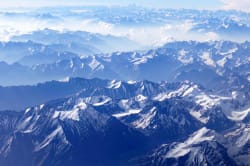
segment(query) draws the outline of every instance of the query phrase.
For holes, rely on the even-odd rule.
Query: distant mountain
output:
[[[55,100],[55,99],[67,97],[76,93],[86,88],[94,88],[101,87],[105,86],[107,81],[95,79],[96,80],[76,79],[78,78],[73,79],[69,79],[61,81],[53,81],[39,84],[32,86],[16,86],[4,87],[0,87],[0,95],[2,100],[0,102],[0,110],[19,110],[24,109],[28,107],[47,102],[51,100]]]
[[[98,34],[82,31],[62,31],[62,32],[54,30],[48,29],[43,30],[35,31],[30,34],[25,34],[17,36],[13,36],[10,41],[21,42],[26,42],[30,41],[48,46],[59,52],[71,52],[77,54],[83,55],[87,55],[99,53],[105,53],[118,51],[122,51],[138,49],[140,47],[138,43],[132,41],[125,37],[118,37],[110,35],[104,35]]]
[[[106,54],[98,54],[78,57],[79,55],[69,52],[54,52],[51,46],[41,52],[35,50],[30,56],[25,56],[20,59],[14,64],[7,64],[1,63],[0,67],[3,66],[1,72],[3,76],[0,78],[0,85],[15,85],[32,84],[52,80],[60,80],[69,77],[77,77],[110,79],[129,80],[171,81],[182,81],[189,80],[202,85],[211,89],[220,89],[227,85],[229,88],[238,87],[249,84],[249,62],[248,53],[250,49],[250,45],[248,42],[242,43],[236,43],[227,41],[205,42],[196,42],[192,41],[188,42],[175,42],[169,43],[164,46],[157,49],[141,52],[118,52]],[[20,77],[19,70],[24,70],[27,72],[23,72],[22,77],[18,82],[12,79]],[[10,72],[12,77],[3,75]],[[33,42],[28,42],[27,45],[34,44]],[[41,46],[37,46],[39,51]]]
[[[0,61],[4,61],[8,63],[19,63],[23,65],[31,66],[39,64],[47,64],[54,63],[61,60],[71,59],[75,57],[85,56],[100,53],[106,53],[118,51],[134,50],[140,48],[139,44],[130,40],[125,37],[118,37],[109,35],[105,35],[97,34],[81,31],[65,31],[61,32],[56,30],[44,29],[45,30],[35,31],[30,34],[25,34],[17,36],[13,36],[11,40],[7,42],[1,42],[0,47],[1,52],[0,55]]]

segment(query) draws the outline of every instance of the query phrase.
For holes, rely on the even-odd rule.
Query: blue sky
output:
[[[122,5],[135,4],[140,6],[153,7],[174,8],[179,8],[200,9],[234,9],[241,10],[250,11],[250,0],[90,0],[37,0],[0,0],[0,7],[28,7],[33,6],[38,7],[45,6],[74,5],[72,6],[77,5],[75,6],[82,5]]]

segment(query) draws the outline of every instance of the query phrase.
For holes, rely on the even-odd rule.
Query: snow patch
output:
[[[103,70],[104,68],[104,67],[100,62],[95,59],[95,57],[93,57],[92,61],[88,64],[91,69],[94,70]]]
[[[29,125],[32,118],[32,116],[30,116],[26,118],[19,126],[20,129],[24,129],[25,128]]]
[[[153,118],[155,117],[156,113],[156,107],[152,107],[154,108],[150,109],[150,111],[146,114],[141,115],[141,118],[138,120],[134,122],[133,121],[133,126],[136,126],[134,127],[144,129],[149,126]]]
[[[122,108],[125,108],[123,109],[129,108],[129,103],[128,105],[129,100],[127,99],[124,99],[120,100],[121,101],[117,104]]]
[[[120,88],[122,82],[120,81],[113,80],[109,83],[108,88],[110,89],[114,89],[112,88],[116,89]]]
[[[154,56],[150,54],[149,55],[145,55],[141,57],[136,57],[138,58],[134,57],[133,58],[131,61],[134,65],[138,65],[143,64],[148,62],[148,60],[153,58]]]
[[[135,98],[135,99],[137,102],[141,102],[147,100],[147,97],[142,95],[137,95]]]
[[[58,118],[62,120],[69,119],[76,121],[79,121],[80,120],[79,113],[80,110],[84,110],[88,107],[87,106],[84,102],[80,100],[78,103],[78,104],[75,105],[72,110],[59,111],[55,111],[52,117],[53,118]]]
[[[234,138],[232,139],[236,141],[235,143],[237,147],[241,147],[247,144],[247,143],[250,139],[250,127],[247,125],[241,125],[240,127],[233,131],[225,135],[228,138]]]
[[[41,105],[40,106],[40,110],[44,108],[44,104],[43,104]]]
[[[31,109],[32,108],[28,108],[25,110],[25,114],[27,114]]]
[[[192,116],[201,122],[205,124],[208,122],[209,118],[210,117],[202,117],[202,113],[199,111],[191,110],[190,113]]]
[[[216,105],[220,105],[222,102],[223,101],[227,100],[231,100],[231,97],[224,96],[210,95],[209,95],[205,93],[201,93],[200,95],[195,96],[195,102],[200,105],[205,109],[207,109],[211,108]]]
[[[200,91],[197,85],[195,85],[183,84],[180,88],[174,91],[163,93],[158,94],[157,96],[152,99],[158,101],[163,101],[167,99],[168,99],[178,96],[185,97],[194,96],[200,93]]]
[[[209,66],[216,67],[216,65],[214,61],[212,60],[211,55],[209,52],[202,52],[204,53],[200,56],[204,63]]]
[[[71,111],[55,111],[52,118],[58,118],[62,120],[69,119],[76,121],[79,121],[80,120],[79,115],[79,109],[74,109]]]
[[[231,111],[231,114],[228,115],[228,118],[232,120],[239,121],[241,121],[245,119],[250,112],[250,108],[248,108],[248,109],[240,111]]]
[[[95,106],[100,106],[105,104],[109,102],[110,100],[111,102],[111,98],[108,98],[108,97],[103,100],[103,101],[92,104]]]
[[[111,115],[117,118],[125,117],[126,116],[140,113],[141,111],[141,109],[133,109],[129,110],[126,112],[115,114]]]
[[[136,81],[131,80],[127,81],[127,83],[132,85],[137,83],[137,81]]]
[[[224,67],[224,65],[225,65],[227,61],[227,57],[226,57],[222,58],[222,59],[217,61],[217,63],[220,67]]]
[[[59,82],[69,82],[70,81],[70,77],[66,77],[64,78],[59,80]]]
[[[193,58],[192,57],[188,57],[186,56],[188,52],[189,51],[186,51],[183,49],[179,51],[179,55],[177,59],[184,64],[188,64],[193,63]]]
[[[233,48],[229,50],[226,52],[221,52],[220,54],[223,56],[231,54],[237,51],[239,49],[236,47],[234,48]]]
[[[204,141],[210,141],[214,139],[214,136],[206,136],[210,130],[204,127],[202,128],[190,136],[185,142],[176,144],[165,156],[167,158],[177,158],[183,156],[187,154],[191,151],[193,145],[195,145]]]
[[[52,141],[54,139],[57,137],[59,137],[63,138],[63,142],[65,143],[69,143],[68,142],[64,136],[62,135],[64,134],[63,130],[61,126],[58,126],[55,130],[44,139],[35,149],[35,151],[38,151],[44,148],[49,145]]]

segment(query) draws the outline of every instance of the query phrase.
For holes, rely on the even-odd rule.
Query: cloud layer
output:
[[[224,4],[223,9],[229,9],[240,10],[250,12],[250,1],[248,0],[221,0]]]
[[[139,6],[149,7],[170,8],[182,8],[201,9],[211,9],[218,8],[222,6],[221,0],[209,0],[207,1],[193,0],[145,0],[95,0],[90,1],[84,0],[31,0],[7,0],[9,1],[0,0],[0,8],[21,7],[32,7],[53,6],[70,6],[91,5],[103,5],[107,6],[112,5],[124,5],[135,4]]]
[[[84,0],[38,0],[35,1],[31,0],[14,0],[2,1],[0,0],[0,8],[9,7],[32,7],[53,6],[69,6],[90,5],[122,5],[135,4],[141,6],[153,7],[174,8],[182,8],[203,9],[230,9],[241,10],[250,12],[250,0],[209,0],[205,1],[195,0],[187,0],[189,1],[183,0],[146,0],[148,1],[140,0],[94,0],[90,1]]]

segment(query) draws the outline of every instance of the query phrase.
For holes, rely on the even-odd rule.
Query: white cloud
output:
[[[209,32],[205,34],[205,36],[209,42],[209,40],[216,41],[214,40],[219,40],[220,38],[218,34],[214,32]]]
[[[112,33],[113,30],[114,32],[114,25],[113,24],[101,21],[99,21],[97,27],[98,25],[98,29],[97,32],[102,32],[102,34],[108,34]]]
[[[224,4],[223,9],[229,9],[240,10],[250,12],[250,1],[248,0],[221,0]]]

